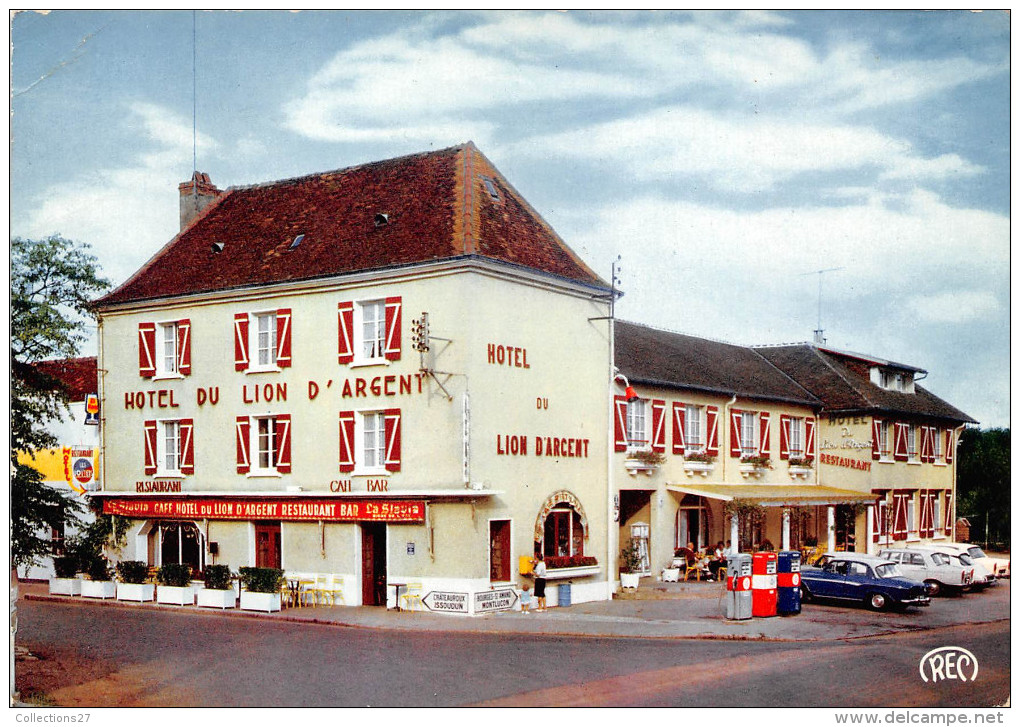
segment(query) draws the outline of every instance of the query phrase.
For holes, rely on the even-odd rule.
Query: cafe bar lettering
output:
[[[198,574],[209,564],[275,567],[291,573],[329,574],[342,582],[342,603],[469,614],[520,607],[517,592],[531,577],[522,565],[538,553],[548,558],[548,603],[606,600],[618,589],[619,551],[635,538],[647,539],[646,575],[670,563],[677,544],[707,545],[730,535],[780,541],[778,509],[758,534],[730,522],[721,505],[751,477],[777,503],[792,483],[818,514],[811,526],[824,533],[825,509],[859,501],[877,507],[886,474],[906,488],[898,458],[872,453],[873,470],[863,474],[822,458],[818,442],[836,439],[826,392],[793,382],[822,355],[856,375],[911,374],[910,367],[842,356],[817,346],[744,349],[617,321],[611,316],[616,289],[576,255],[471,142],[459,146],[290,179],[221,190],[202,172],[179,185],[181,232],[121,286],[98,301],[102,456],[93,494],[105,512],[128,520],[128,536],[109,555],[151,564],[186,563]],[[919,387],[906,408],[892,396],[853,407],[866,429],[880,419],[896,447],[904,425],[923,427],[924,460],[951,463],[959,427],[970,419]],[[954,491],[954,467],[913,469],[911,487]],[[741,461],[751,454],[790,463],[759,471]]]

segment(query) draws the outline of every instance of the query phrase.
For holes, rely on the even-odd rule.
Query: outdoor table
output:
[[[389,582],[388,584],[395,588],[395,611],[401,611],[400,600],[400,596],[401,588],[407,587],[407,583],[402,583]]]
[[[305,579],[295,579],[287,579],[288,590],[290,591],[292,604],[296,606],[301,605],[301,594],[305,585],[311,585],[315,582]]]

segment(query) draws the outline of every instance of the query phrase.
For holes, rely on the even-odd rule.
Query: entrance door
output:
[[[490,522],[490,582],[506,582],[511,580],[511,551],[510,520],[495,520]]]
[[[361,527],[362,537],[362,605],[386,606],[386,573],[387,569],[386,560],[386,525],[382,523],[363,523]]]
[[[281,527],[279,522],[256,522],[255,527],[255,550],[256,560],[254,566],[281,569]]]

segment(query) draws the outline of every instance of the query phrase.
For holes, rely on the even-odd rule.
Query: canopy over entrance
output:
[[[873,494],[818,485],[703,485],[667,484],[666,488],[670,491],[724,501],[741,500],[749,500],[764,506],[797,506],[836,505],[858,503],[873,503],[877,497]]]

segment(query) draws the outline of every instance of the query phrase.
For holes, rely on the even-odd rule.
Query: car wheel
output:
[[[800,588],[801,596],[801,600],[805,602],[809,602],[813,600],[813,596],[807,588],[807,587],[802,584]]]
[[[866,601],[870,608],[876,611],[881,611],[888,607],[888,598],[883,594],[875,592],[869,595]]]
[[[938,581],[934,580],[927,580],[923,583],[927,586],[929,595],[933,597],[940,595],[942,589],[941,585]]]

